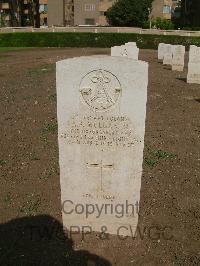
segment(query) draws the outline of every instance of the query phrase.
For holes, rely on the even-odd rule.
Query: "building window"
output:
[[[99,14],[101,16],[106,16],[107,14],[108,13],[104,11],[100,11]]]
[[[96,9],[95,5],[96,4],[85,4],[85,11],[95,11],[95,7]]]
[[[47,13],[48,9],[48,8],[47,4],[40,4],[39,12],[42,13]]]
[[[167,5],[164,5],[163,8],[163,14],[170,14],[171,12],[171,7]]]

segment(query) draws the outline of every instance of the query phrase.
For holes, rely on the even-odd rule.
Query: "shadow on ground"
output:
[[[179,77],[176,78],[176,79],[184,82],[187,83],[187,78]]]
[[[49,216],[43,215],[42,216],[30,217],[15,219],[7,223],[0,225],[0,265],[71,265],[75,266],[77,265],[86,266],[84,265],[93,266],[98,266],[103,265],[108,266],[112,265],[108,261],[98,256],[85,251],[75,251],[73,247],[73,242],[71,239],[67,238],[63,231],[62,225],[56,220]]]

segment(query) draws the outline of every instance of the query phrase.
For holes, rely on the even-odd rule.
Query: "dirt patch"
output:
[[[83,240],[80,235],[73,236],[73,240],[60,238],[47,234],[45,227],[55,225],[59,227],[61,223],[60,198],[57,134],[55,68],[56,61],[75,56],[101,54],[110,54],[110,49],[41,48],[23,51],[7,52],[1,52],[0,69],[0,120],[1,124],[0,131],[1,140],[0,157],[0,180],[1,184],[0,223],[0,231],[8,234],[3,234],[0,260],[1,266],[9,262],[13,265],[21,264],[30,266],[30,258],[34,265],[99,265],[200,265],[199,247],[200,243],[200,205],[199,201],[200,179],[200,100],[200,85],[189,84],[185,83],[186,69],[183,73],[169,71],[169,68],[158,63],[156,51],[146,50],[140,51],[140,58],[150,63],[144,159],[144,168],[142,182],[139,225],[136,238],[118,239],[120,237],[97,234],[85,235]],[[30,236],[30,229],[32,225],[36,225],[36,231]],[[15,228],[21,228],[19,235]]]

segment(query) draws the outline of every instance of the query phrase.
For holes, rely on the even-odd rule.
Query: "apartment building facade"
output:
[[[77,26],[80,25],[97,25],[104,26],[108,25],[106,18],[106,11],[118,0],[55,0],[48,0],[48,6],[49,10],[48,17],[48,25],[62,26],[73,25]],[[160,17],[164,19],[172,19],[173,11],[178,2],[182,0],[155,0],[153,1],[151,17],[153,19],[157,17]]]
[[[103,26],[108,25],[106,18],[106,12],[113,4],[117,0],[55,0],[48,0],[48,26],[56,26],[79,25],[101,25]]]
[[[35,26],[35,22],[37,19],[37,23],[41,25],[47,25],[47,1],[49,0],[41,0],[39,1],[39,5],[35,4],[28,0],[18,1],[20,0],[11,0],[13,1],[5,0],[1,0],[0,3],[0,26]],[[37,11],[38,9],[38,15],[36,15]]]
[[[106,18],[106,11],[118,0],[40,0],[39,9],[40,21],[40,25],[57,26],[68,26],[89,25],[104,26],[108,25]],[[30,7],[30,0],[26,0],[22,1],[16,0],[8,1],[10,0],[0,0],[0,23],[4,20],[5,26],[29,26],[34,25],[33,17],[34,17],[33,11]],[[165,19],[172,19],[172,17],[175,13],[174,11],[178,5],[180,6],[181,0],[154,0],[152,6],[151,20],[159,17]],[[21,15],[23,12],[23,16]]]
[[[162,18],[163,19],[171,19],[172,17],[172,11],[173,1],[171,0],[154,0],[152,4],[152,7],[151,18],[154,19],[158,17]]]
[[[94,1],[88,0],[74,0],[74,25],[99,25],[104,26],[108,25],[108,23],[106,17],[106,13],[108,9],[112,6],[115,1],[116,0],[92,0]]]
[[[40,0],[39,12],[40,16],[40,25],[43,26],[47,26],[48,24],[48,0]]]

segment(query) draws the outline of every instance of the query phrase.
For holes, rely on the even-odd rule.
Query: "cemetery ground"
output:
[[[164,66],[157,61],[157,51],[149,50],[140,50],[140,59],[149,62],[149,79],[144,157],[141,193],[139,225],[135,238],[127,238],[123,240],[116,236],[112,236],[95,234],[73,235],[73,242],[69,237],[64,240],[52,231],[48,234],[46,230],[48,226],[61,225],[60,188],[58,157],[56,105],[55,62],[66,58],[99,54],[110,54],[110,49],[86,48],[42,48],[36,49],[5,50],[0,51],[0,120],[1,124],[0,131],[1,146],[0,153],[0,181],[1,185],[0,204],[0,231],[1,235],[0,264],[6,265],[18,262],[22,265],[87,265],[85,261],[90,261],[90,265],[95,262],[99,265],[200,265],[200,206],[199,202],[200,176],[200,85],[186,84],[187,67],[181,72],[172,72],[168,66]],[[67,260],[72,264],[65,264]]]

